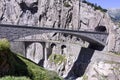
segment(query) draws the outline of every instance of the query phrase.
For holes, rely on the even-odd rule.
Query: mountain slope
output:
[[[108,14],[110,15],[112,19],[116,24],[120,22],[120,9],[108,9]]]

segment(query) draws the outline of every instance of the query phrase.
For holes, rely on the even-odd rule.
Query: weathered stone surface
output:
[[[42,54],[43,50],[43,46],[39,43],[33,43],[35,44],[30,44],[32,45],[28,46],[27,52],[26,50],[26,56],[29,60],[30,59],[36,63],[39,64],[39,63],[43,58],[43,52]],[[37,46],[36,47],[36,45],[37,45]]]
[[[94,60],[92,60],[87,69],[85,73],[82,77],[75,79],[78,80],[102,80],[100,79],[105,80],[116,80],[114,79],[119,80],[120,78],[120,74],[119,76],[120,72],[120,60],[119,62],[120,56],[114,55],[110,55],[114,53],[107,54],[101,53],[101,58],[99,55],[97,58],[97,56],[99,53],[98,52],[94,54],[93,57]],[[103,56],[104,54],[104,58]]]
[[[90,70],[89,68],[89,71],[85,72],[87,73],[83,75],[83,77],[75,79],[78,80],[85,80],[83,79],[88,80],[102,80],[100,79],[105,80],[116,80],[114,79],[119,80],[120,78],[120,74],[119,76],[120,72],[120,67],[119,69],[120,65],[120,64],[112,62],[103,61],[99,61],[97,62],[96,60],[95,64],[94,62]]]
[[[3,0],[2,0],[0,4],[0,21],[3,17],[4,12],[5,10],[5,6],[4,8],[5,4]]]
[[[78,57],[77,56],[79,55],[80,49],[81,46],[79,45],[71,44],[67,44],[65,45],[66,47],[62,49],[61,48],[62,44],[56,44],[58,45],[54,46],[53,51],[51,54],[52,56],[52,54],[56,54],[63,55],[65,60],[64,59],[62,63],[57,62],[59,63],[54,63],[54,62],[53,60],[52,62],[48,56],[48,60],[46,68],[50,70],[57,71],[57,73],[61,76],[65,78],[65,76],[66,78],[69,73],[71,69]],[[56,51],[57,50],[59,51]]]
[[[115,31],[115,46],[113,51],[117,52],[115,53],[120,53],[120,28],[116,28]]]

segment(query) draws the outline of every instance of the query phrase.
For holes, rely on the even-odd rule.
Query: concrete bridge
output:
[[[104,32],[100,32],[92,31],[94,32],[88,31],[80,31],[76,30],[60,29],[50,28],[40,27],[26,26],[10,25],[4,24],[0,24],[0,38],[6,38],[11,41],[15,41],[13,40],[28,36],[33,35],[52,32],[58,33],[62,33],[72,35],[82,39],[83,40],[87,41],[88,42],[91,44],[100,45],[100,46],[104,46],[106,45],[106,41],[107,39],[108,33]]]
[[[19,53],[21,53],[27,58],[31,59],[31,55],[26,53],[28,48],[31,44],[36,42],[41,44],[42,48],[40,49],[41,51],[42,52],[38,55],[43,55],[43,58],[41,59],[37,57],[38,58],[33,58],[36,60],[33,60],[33,61],[42,66],[46,67],[47,63],[47,58],[48,60],[49,55],[51,55],[53,48],[53,47],[57,46],[56,47],[57,52],[56,50],[55,52],[62,54],[66,53],[64,52],[67,47],[67,45],[65,45],[65,42],[63,43],[59,41],[44,40],[30,39],[32,40],[26,39],[20,39],[28,36],[30,36],[40,34],[53,32],[58,33],[62,33],[72,35],[82,39],[83,40],[84,40],[90,43],[90,46],[89,47],[93,49],[93,48],[95,49],[97,48],[102,50],[105,45],[106,45],[106,41],[107,39],[108,33],[103,32],[99,32],[93,31],[94,32],[86,31],[71,30],[63,29],[48,28],[40,27],[26,26],[10,25],[4,24],[0,24],[0,38],[6,38],[11,41],[15,41],[18,40],[16,41],[21,42],[23,43],[22,50],[18,50]],[[14,45],[15,50],[16,50],[20,47],[19,43],[18,45]],[[32,55],[34,55],[33,53]]]

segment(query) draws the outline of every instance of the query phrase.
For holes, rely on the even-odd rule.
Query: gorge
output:
[[[38,34],[31,35],[22,37],[15,41],[11,41],[11,50],[17,53],[21,54],[27,58],[38,64],[46,69],[55,71],[66,80],[99,80],[103,79],[114,80],[120,79],[119,72],[120,74],[120,67],[119,69],[120,64],[119,60],[120,56],[113,54],[115,53],[119,54],[120,52],[120,28],[116,25],[115,25],[106,11],[100,9],[96,6],[91,3],[91,4],[84,1],[76,0],[1,0],[0,5],[0,24],[31,26],[35,28],[34,26],[38,27],[47,28],[60,29],[76,31],[91,31],[98,32],[107,33],[109,34],[106,41],[105,40],[105,45],[103,49],[101,50],[99,46],[95,47],[95,45],[89,45],[91,44],[83,39],[84,38],[77,37],[73,35],[63,33],[55,32],[49,32]],[[45,56],[45,43],[44,41],[48,41],[51,43],[46,47],[48,51],[48,52]],[[24,45],[25,41],[23,40],[32,40],[29,42],[26,41],[26,46],[27,44],[26,51]],[[16,30],[15,34],[22,31]],[[40,40],[44,40],[43,41],[43,43],[40,43]],[[99,34],[96,36],[100,38]],[[1,29],[2,33],[2,29],[1,25],[0,25]],[[40,32],[34,31],[32,31],[38,33]],[[36,41],[32,41],[34,39]],[[7,34],[7,29],[6,32]]]

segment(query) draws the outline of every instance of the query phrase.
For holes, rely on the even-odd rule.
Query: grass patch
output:
[[[0,79],[1,80],[32,80],[26,77],[17,77],[11,76],[7,76]]]
[[[31,76],[31,79],[34,80],[63,80],[57,75],[58,74],[52,71],[45,70],[45,69],[39,66],[34,63],[33,63],[30,61],[21,56],[17,56],[25,63],[26,63],[28,71],[29,71],[29,76]]]
[[[9,58],[9,61],[10,65],[14,65],[12,66],[11,67],[9,71],[6,75],[17,76],[24,76],[28,77],[32,80],[62,80],[62,78],[60,78],[57,74],[57,73],[50,71],[46,70],[43,68],[39,66],[31,61],[27,59],[22,56],[18,55],[16,55],[12,53],[12,54],[14,57]],[[5,80],[8,80],[6,79],[2,78]],[[20,80],[22,80],[21,78]],[[27,80],[29,80],[28,78]]]
[[[66,61],[65,55],[57,54],[52,54],[52,56],[51,54],[49,58],[50,62],[54,62],[56,64],[61,64],[61,63]]]
[[[114,54],[120,56],[120,53],[115,52]]]

